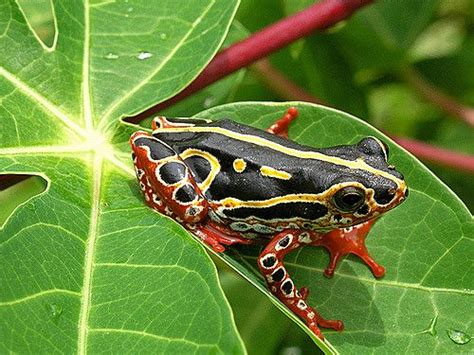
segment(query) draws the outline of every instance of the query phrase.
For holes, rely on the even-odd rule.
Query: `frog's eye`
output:
[[[361,189],[354,187],[348,186],[350,187],[345,187],[336,192],[336,193],[333,197],[333,201],[336,208],[342,212],[352,212],[356,210],[364,203],[365,199],[365,194]]]

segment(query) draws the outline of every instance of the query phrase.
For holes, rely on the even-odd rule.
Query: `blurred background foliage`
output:
[[[357,12],[352,18],[322,33],[317,33],[296,42],[272,55],[266,63],[324,103],[362,118],[387,134],[407,137],[459,152],[474,154],[474,127],[464,121],[443,111],[436,100],[426,101],[415,87],[423,79],[436,90],[447,94],[466,107],[474,106],[474,0],[382,0]],[[298,354],[317,351],[309,338],[251,285],[223,266],[219,265],[222,284],[233,307],[237,324],[250,353],[267,353]],[[165,110],[165,115],[190,116],[210,107],[229,102],[251,100],[280,100],[288,99],[272,86],[272,77],[257,64],[218,82],[176,105]],[[241,0],[241,5],[224,47],[280,19],[303,9],[315,2],[310,0]],[[18,0],[38,36],[49,46],[53,43],[55,32],[49,0]],[[474,212],[474,179],[472,174],[428,163],[427,164]],[[3,201],[9,200],[20,191],[23,195],[28,188],[33,194],[45,188],[35,180],[8,187],[1,192]]]

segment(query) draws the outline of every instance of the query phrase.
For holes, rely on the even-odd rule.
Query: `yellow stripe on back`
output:
[[[404,186],[406,182],[384,171],[374,168],[366,163],[361,158],[354,161],[338,158],[340,157],[329,156],[319,152],[309,151],[302,151],[284,146],[275,142],[270,141],[264,138],[258,136],[239,133],[220,127],[181,127],[179,128],[162,128],[156,131],[162,133],[190,132],[195,133],[206,132],[210,132],[223,135],[227,137],[242,141],[247,143],[269,148],[282,153],[285,154],[303,159],[312,159],[327,162],[338,165],[347,167],[351,169],[360,169],[368,171],[376,175],[382,176],[394,182],[399,186]]]

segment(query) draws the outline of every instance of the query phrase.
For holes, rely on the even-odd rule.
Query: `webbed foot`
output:
[[[338,262],[342,256],[349,254],[354,254],[361,258],[364,263],[369,267],[376,278],[382,277],[385,273],[385,268],[373,260],[369,253],[365,244],[365,240],[372,226],[375,222],[375,219],[373,219],[358,225],[342,229],[337,229],[323,235],[321,239],[315,241],[311,244],[315,246],[322,246],[326,248],[330,255],[330,263],[323,273],[328,277],[332,277]]]

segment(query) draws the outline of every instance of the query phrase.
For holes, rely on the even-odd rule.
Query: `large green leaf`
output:
[[[411,155],[391,142],[379,132],[358,119],[338,111],[310,104],[294,103],[300,111],[300,116],[290,129],[290,137],[298,142],[319,147],[356,142],[366,135],[379,136],[390,143],[390,161],[405,174],[411,194],[406,202],[381,218],[372,230],[368,239],[368,246],[375,259],[386,266],[387,272],[383,279],[375,280],[367,267],[353,257],[346,258],[339,267],[333,279],[329,280],[321,275],[329,259],[325,251],[309,247],[289,255],[286,260],[297,285],[310,287],[310,303],[318,307],[325,317],[345,320],[346,329],[341,333],[329,331],[324,332],[329,342],[342,352],[398,352],[473,352],[472,344],[461,346],[454,344],[445,332],[450,329],[461,330],[469,334],[474,334],[472,319],[474,280],[472,276],[474,269],[474,223],[471,214],[458,198],[436,177]],[[262,128],[267,127],[280,116],[290,104],[262,103],[238,103],[221,106],[201,113],[200,117],[222,118],[227,117]],[[263,292],[267,292],[255,266],[258,247],[235,247],[221,257]],[[317,338],[310,334],[323,350],[330,351],[328,343],[322,345]],[[432,320],[436,320],[434,329],[437,333],[428,331]],[[293,318],[275,299],[270,297],[286,314]]]
[[[197,0],[187,4],[164,0],[157,4],[143,0],[105,1],[54,1],[56,32],[51,49],[36,38],[15,1],[0,0],[0,173],[21,173],[41,176],[48,184],[44,192],[19,206],[0,230],[1,269],[0,274],[0,351],[19,353],[85,352],[137,353],[161,351],[175,353],[207,352],[240,353],[245,350],[235,328],[230,310],[217,280],[215,267],[201,247],[187,235],[179,225],[145,207],[133,177],[128,148],[116,152],[111,144],[115,125],[121,114],[132,114],[173,95],[187,85],[209,61],[221,45],[236,9],[238,0]]]

